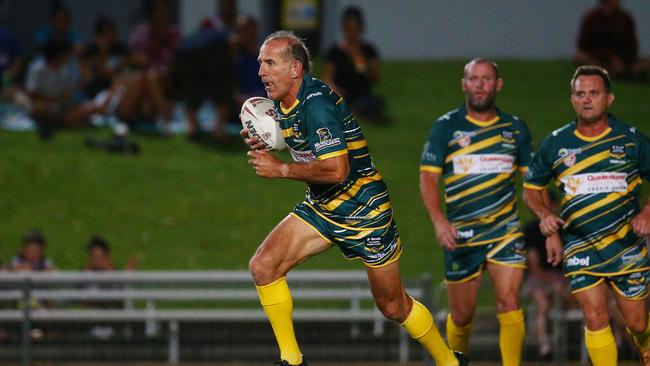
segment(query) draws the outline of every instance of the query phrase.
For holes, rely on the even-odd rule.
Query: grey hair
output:
[[[291,56],[295,60],[299,61],[303,66],[303,70],[308,73],[312,70],[313,66],[310,53],[304,42],[304,40],[295,35],[292,31],[282,30],[271,33],[265,38],[264,43],[273,40],[288,40],[288,47],[286,51],[287,56]]]
[[[463,78],[465,78],[466,77],[468,72],[471,65],[476,64],[489,64],[493,69],[495,73],[496,79],[500,78],[498,65],[495,62],[485,58],[479,58],[481,57],[470,60],[464,67],[463,72]]]

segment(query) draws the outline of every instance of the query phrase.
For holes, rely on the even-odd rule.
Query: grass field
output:
[[[117,265],[122,265],[130,255],[138,255],[141,269],[246,269],[248,259],[264,236],[304,196],[304,184],[297,182],[258,179],[247,165],[244,145],[237,143],[216,148],[191,143],[181,136],[166,138],[133,136],[142,146],[142,155],[130,157],[85,149],[82,142],[87,135],[104,136],[109,132],[84,130],[59,132],[50,143],[39,141],[34,134],[0,131],[0,261],[5,262],[18,250],[20,233],[34,227],[42,228],[48,239],[47,252],[63,270],[83,267],[85,242],[93,232],[104,236],[111,242]],[[421,203],[418,185],[418,166],[421,149],[430,125],[438,116],[462,103],[459,81],[463,63],[453,61],[388,62],[383,69],[381,91],[388,101],[394,124],[384,127],[363,124],[374,159],[388,184],[405,249],[402,264],[404,274],[412,277],[429,270],[437,280],[441,278],[441,256],[427,215]],[[541,138],[574,117],[568,100],[568,85],[574,66],[564,61],[506,61],[499,62],[505,86],[497,102],[503,110],[520,116],[528,122],[537,145]],[[620,118],[639,127],[645,134],[650,135],[650,86],[615,81],[614,88],[617,98],[612,111]],[[302,268],[358,269],[359,263],[349,263],[334,249],[309,261]],[[523,219],[531,216],[523,208]]]

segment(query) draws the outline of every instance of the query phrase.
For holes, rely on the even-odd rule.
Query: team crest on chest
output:
[[[581,149],[575,149],[561,148],[558,152],[558,156],[561,160],[562,158],[563,164],[567,167],[572,167],[576,162],[577,158],[577,154],[581,153]]]
[[[458,130],[453,133],[454,140],[453,138],[452,142],[458,142],[459,146],[463,147],[467,147],[471,144],[472,138],[475,134],[474,132],[460,131]]]
[[[619,160],[625,158],[626,154],[624,145],[612,145],[610,148],[610,158]]]

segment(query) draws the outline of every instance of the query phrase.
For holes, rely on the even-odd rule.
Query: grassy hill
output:
[[[144,151],[139,156],[129,157],[86,149],[82,142],[87,135],[105,136],[107,131],[62,131],[50,142],[40,142],[34,134],[0,131],[0,261],[5,262],[18,250],[20,234],[33,227],[41,228],[49,238],[47,252],[62,269],[81,269],[85,259],[84,245],[89,236],[96,233],[106,237],[112,245],[117,264],[122,265],[130,255],[138,255],[141,269],[245,269],[250,256],[265,235],[304,196],[304,183],[258,179],[246,163],[245,146],[239,143],[216,149],[188,142],[184,137],[159,138],[134,135]],[[421,203],[418,185],[418,166],[421,149],[431,123],[441,114],[460,105],[463,100],[459,84],[463,61],[423,62],[388,62],[383,69],[381,91],[388,101],[394,123],[386,128],[363,124],[372,154],[389,186],[405,249],[402,264],[404,274],[412,277],[429,270],[437,280],[442,277],[441,256],[429,219]],[[541,138],[574,117],[569,102],[569,82],[574,66],[562,61],[501,61],[500,65],[505,87],[498,99],[498,105],[506,111],[527,120],[537,145]],[[618,117],[638,127],[650,136],[650,86],[615,81],[614,88],[617,97],[613,110]],[[309,261],[301,268],[326,268],[359,269],[361,264],[348,262],[334,249]],[[524,220],[531,218],[526,209],[521,209]]]

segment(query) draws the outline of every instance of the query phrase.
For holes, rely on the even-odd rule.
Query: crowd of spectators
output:
[[[11,103],[26,111],[43,139],[49,139],[57,128],[66,127],[73,128],[91,125],[93,116],[109,116],[121,126],[153,128],[162,133],[170,133],[170,124],[176,103],[182,101],[186,115],[188,136],[193,139],[203,132],[197,118],[197,111],[203,101],[212,102],[216,111],[212,130],[207,134],[217,141],[226,138],[225,123],[238,121],[237,114],[243,97],[265,95],[263,86],[257,77],[256,55],[258,46],[256,20],[249,16],[238,15],[236,0],[222,0],[214,13],[203,20],[196,31],[183,38],[179,29],[173,22],[173,12],[168,0],[150,0],[144,2],[146,18],[133,29],[125,40],[121,39],[115,21],[99,13],[95,18],[93,36],[81,34],[72,29],[71,13],[60,0],[53,2],[49,24],[34,33],[34,42],[39,47],[36,55],[26,55],[10,30],[0,28],[0,103]]]

